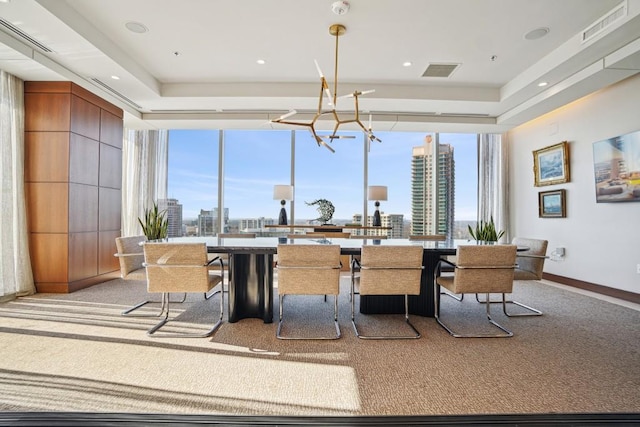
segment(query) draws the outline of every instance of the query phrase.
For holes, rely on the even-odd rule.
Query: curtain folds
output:
[[[154,203],[167,198],[168,170],[168,130],[126,130],[123,145],[123,171],[122,194],[122,236],[130,236],[143,234],[137,219],[144,215],[144,210],[151,207]]]
[[[35,288],[29,253],[24,178],[24,86],[22,80],[0,70],[0,182],[1,186],[0,199],[0,243],[0,299],[8,299],[16,296],[27,295],[35,293]]]
[[[499,240],[504,241],[510,241],[509,230],[509,213],[508,156],[508,143],[506,134],[480,134],[479,138],[478,157],[479,162],[478,197],[478,220],[488,221],[492,216],[497,230],[505,230],[505,235]]]

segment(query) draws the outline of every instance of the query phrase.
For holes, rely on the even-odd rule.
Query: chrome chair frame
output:
[[[505,300],[504,294],[502,299],[505,303],[503,309],[504,314],[509,317],[521,317],[540,316],[544,314],[539,310],[514,300]],[[528,245],[537,243],[540,247],[540,253],[518,253],[515,258],[527,258],[544,260],[550,257],[543,255],[546,251],[547,247],[547,241],[543,240],[522,238],[514,238],[511,244],[520,245]],[[516,264],[516,269],[514,273],[514,281],[523,280],[540,280],[542,273],[542,265],[538,267],[538,271],[522,270]],[[519,313],[508,313],[506,304],[513,304],[527,310],[527,312]],[[476,299],[479,303],[486,304],[488,300],[491,303],[500,303],[503,301],[493,301],[489,299],[481,300],[476,293]]]
[[[221,293],[220,302],[220,314],[218,319],[214,325],[206,332],[198,333],[163,333],[161,336],[153,335],[172,319],[169,318],[170,310],[170,292],[161,292],[161,309],[160,314],[155,317],[164,316],[159,322],[147,331],[147,335],[151,337],[166,337],[199,338],[211,336],[222,324],[224,313],[224,294],[222,286],[216,290],[217,286],[223,284],[223,270],[222,261],[218,256],[202,264],[189,264],[185,263],[179,264],[161,264],[145,262],[143,265],[147,268],[159,267],[164,270],[181,268],[198,267],[206,268],[211,266],[215,261],[220,262],[221,274],[216,276],[210,292],[204,292],[205,300],[209,299],[218,293]],[[184,293],[183,303],[186,299],[186,292]],[[208,271],[206,276],[210,279]],[[206,248],[204,254],[206,257]]]
[[[334,336],[318,336],[310,337],[288,336],[282,335],[282,327],[284,323],[284,298],[287,294],[279,294],[279,320],[275,338],[283,340],[335,340],[341,338],[341,332],[338,321],[338,294],[334,294],[334,325],[336,333]],[[339,270],[342,268],[341,262],[336,265],[318,266],[282,265],[280,258],[276,263],[276,267],[280,270]],[[326,302],[326,294],[323,295]],[[339,285],[339,274],[338,276],[338,287]]]
[[[144,254],[142,251],[133,253],[120,252],[121,248],[121,241],[128,240],[138,241],[138,245],[143,244],[146,240],[146,236],[141,235],[139,236],[134,236],[120,237],[116,238],[116,245],[119,252],[113,255],[119,259],[121,269],[121,276],[124,280],[128,280],[127,277],[128,273],[129,273],[144,269],[143,261],[144,259]],[[130,317],[160,317],[163,312],[163,301],[144,300],[121,312],[121,316]],[[156,313],[132,314],[133,312],[146,305],[153,303],[161,303],[160,311]],[[125,265],[127,261],[123,262],[120,258],[124,258],[132,257],[140,258],[140,268],[125,273],[127,269]],[[173,301],[176,303],[183,303],[186,299],[186,292],[181,301]],[[127,244],[125,242],[121,249],[125,248]]]
[[[425,266],[414,267],[389,265],[381,266],[372,266],[362,265],[362,262],[355,259],[352,260],[351,275],[351,287],[350,291],[351,311],[351,322],[356,336],[361,339],[380,340],[417,339],[421,337],[421,334],[411,322],[409,317],[408,306],[408,294],[404,294],[404,306],[405,310],[404,315],[404,319],[408,326],[413,330],[414,334],[412,335],[363,335],[358,329],[355,319],[355,284],[356,280],[355,273],[356,263],[359,270],[368,270],[372,271],[379,270],[400,270],[404,271],[409,270],[423,270]],[[390,245],[384,248],[391,248]]]
[[[513,332],[496,322],[491,316],[491,304],[486,304],[486,315],[489,323],[503,332],[502,334],[466,334],[455,332],[449,326],[444,323],[440,317],[440,303],[435,304],[434,316],[438,324],[452,336],[456,338],[507,338],[513,336]],[[437,297],[441,294],[440,290],[441,286],[438,282],[438,273],[441,263],[446,263],[452,266],[457,270],[471,269],[496,270],[515,269],[515,264],[511,266],[460,266],[446,259],[440,259],[434,272],[434,301],[438,301]],[[506,310],[506,301],[505,294],[502,292],[502,300],[503,310]],[[485,293],[488,301],[491,293]]]

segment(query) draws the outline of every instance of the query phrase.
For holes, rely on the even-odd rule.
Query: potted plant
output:
[[[148,241],[152,241],[165,239],[167,237],[168,229],[168,220],[166,217],[166,210],[160,211],[156,203],[154,203],[152,208],[145,209],[145,213],[143,218],[138,218],[144,234],[147,238]]]
[[[478,222],[474,230],[471,226],[468,226],[469,233],[474,240],[481,242],[496,242],[504,235],[505,231],[503,230],[497,231],[494,222],[492,215],[487,223],[481,219],[479,223]]]

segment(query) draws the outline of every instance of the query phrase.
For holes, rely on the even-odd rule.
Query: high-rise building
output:
[[[384,235],[390,238],[404,238],[404,215],[402,214],[387,214],[382,211],[380,215],[381,219],[381,227],[391,227],[391,230],[354,230],[353,233],[361,235],[367,234],[374,235]],[[362,214],[354,214],[352,217],[352,222],[362,224]],[[366,226],[372,226],[373,222],[373,216],[368,214]]]
[[[434,156],[436,142],[428,135],[423,146],[413,147],[412,158],[412,178],[411,189],[412,225],[411,234],[421,235],[432,234],[449,234],[453,232],[454,224],[455,177],[454,148],[448,144],[437,144],[437,156]]]
[[[218,214],[218,208],[214,208],[211,210],[201,210],[197,220],[198,232],[197,236],[214,236],[219,233],[217,220]],[[224,208],[223,215],[223,232],[227,231],[229,220],[229,212],[228,208]]]
[[[272,218],[258,217],[260,218],[243,218],[239,220],[239,230],[245,232],[253,232],[260,231],[264,230],[266,225],[276,225],[276,220]]]
[[[183,236],[182,213],[182,206],[177,199],[162,199],[158,200],[158,209],[166,211],[166,217],[168,221],[168,230],[167,237],[179,237]]]

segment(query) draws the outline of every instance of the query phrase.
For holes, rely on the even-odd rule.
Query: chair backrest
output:
[[[256,233],[222,233],[218,234],[218,237],[223,238],[245,238],[249,239],[258,237]]]
[[[292,294],[315,295],[338,295],[339,291],[340,269],[340,245],[293,244],[291,245],[278,245],[277,253],[278,283],[278,291],[280,295]]]
[[[205,242],[199,243],[147,243],[143,245],[149,292],[206,292],[210,290],[209,271],[207,264],[207,250]]]
[[[361,295],[418,295],[420,291],[420,284],[423,267],[423,248],[419,246],[379,246],[366,245],[362,247],[359,291]]]
[[[409,236],[409,240],[418,241],[445,241],[446,239],[446,235],[439,234],[435,234],[433,235],[411,235]]]
[[[512,240],[512,244],[523,247],[527,247],[530,248],[526,251],[518,252],[517,261],[517,266],[515,272],[515,280],[538,280],[542,279],[544,263],[548,244],[547,240],[524,238],[519,238],[517,237]],[[527,256],[529,255],[533,255],[533,257]]]
[[[355,239],[372,239],[377,240],[386,239],[389,237],[386,235],[379,235],[381,236],[373,235],[360,235],[352,234],[351,233],[350,238]]]
[[[138,235],[140,236],[118,237],[115,240],[117,251],[116,257],[118,257],[121,271],[121,276],[124,278],[134,271],[143,268],[144,256],[141,244],[147,240],[145,235]]]
[[[516,245],[468,245],[458,246],[456,253],[457,262],[454,274],[454,283],[455,293],[508,293],[512,292],[516,254]]]

